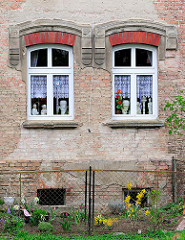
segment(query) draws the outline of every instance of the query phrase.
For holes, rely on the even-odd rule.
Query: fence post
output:
[[[176,174],[177,170],[176,159],[175,161],[174,157],[172,157],[172,188],[173,202],[176,203],[177,201],[177,179]]]
[[[93,179],[92,194],[92,231],[94,231],[94,215],[95,201],[95,171],[93,171]]]
[[[87,212],[87,170],[85,173],[85,222],[86,224]]]
[[[91,172],[92,170],[90,165],[89,170],[89,205],[88,220],[88,235],[91,235]]]

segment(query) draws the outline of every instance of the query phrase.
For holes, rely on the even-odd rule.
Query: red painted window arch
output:
[[[76,37],[76,35],[71,34],[63,32],[35,32],[37,33],[33,33],[25,35],[24,38],[26,46],[29,46],[37,44],[48,43],[56,43],[63,44],[67,45],[74,46]]]
[[[160,36],[161,35],[148,32],[131,32],[127,31],[129,32],[121,32],[114,34],[110,35],[109,38],[111,46],[120,45],[118,44],[135,43],[139,43],[152,45],[157,46],[159,46],[160,38]]]

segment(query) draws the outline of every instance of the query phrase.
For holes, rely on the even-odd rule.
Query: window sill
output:
[[[28,121],[23,122],[22,126],[25,128],[32,129],[40,128],[43,129],[49,129],[66,128],[76,128],[78,127],[78,123],[73,121],[36,121],[26,120]]]
[[[164,126],[164,125],[163,121],[159,120],[125,120],[119,121],[115,120],[105,124],[107,126],[111,128],[158,128]]]

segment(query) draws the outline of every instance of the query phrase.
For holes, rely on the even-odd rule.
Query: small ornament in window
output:
[[[153,99],[149,98],[148,106],[149,114],[153,114],[153,107],[152,100]]]
[[[141,99],[142,104],[143,108],[143,114],[145,114],[145,104],[147,100],[145,96],[144,95]]]
[[[39,113],[37,109],[37,105],[35,104],[33,104],[33,107],[31,113],[32,111],[32,115],[38,115]]]
[[[141,114],[141,107],[139,102],[137,102],[137,114]]]
[[[60,102],[60,106],[57,108],[61,110],[61,115],[64,115],[66,113],[67,109],[67,101],[65,100],[61,100]]]
[[[46,104],[43,104],[42,106],[41,115],[47,115],[47,108]]]
[[[128,100],[124,100],[123,102],[122,113],[124,114],[128,114],[129,107],[130,105],[130,101]]]

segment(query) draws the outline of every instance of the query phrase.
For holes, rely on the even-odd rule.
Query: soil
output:
[[[174,231],[176,228],[181,218],[177,217],[173,219],[175,223],[170,223],[169,220],[164,221],[161,225],[158,224],[156,225],[150,221],[149,217],[147,217],[147,216],[142,219],[138,220],[131,220],[133,219],[128,220],[118,215],[114,215],[110,216],[110,215],[107,217],[116,218],[120,221],[113,223],[112,229],[107,229],[103,224],[99,225],[95,225],[91,227],[93,227],[93,233],[96,234],[107,234],[115,232],[120,233],[128,234],[141,233],[145,233],[150,230],[150,231],[154,230],[161,229],[168,231]],[[73,222],[71,224],[71,231],[63,231],[63,230],[59,222],[61,218],[55,218],[55,219],[52,223],[55,229],[54,234],[62,234],[63,236],[67,236],[73,234],[87,234],[88,232],[88,222],[86,225],[83,221],[77,225]],[[31,234],[39,233],[38,227],[36,226],[32,226],[28,223],[24,225],[24,230]]]

